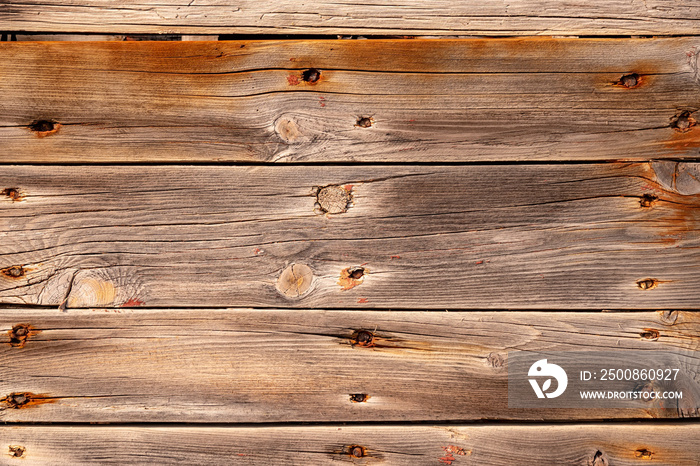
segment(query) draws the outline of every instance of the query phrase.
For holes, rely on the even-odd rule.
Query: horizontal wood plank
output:
[[[191,161],[274,162],[363,162],[614,160],[697,157],[700,146],[700,125],[695,124],[700,103],[699,38],[656,39],[543,39],[391,40],[180,42],[0,42],[0,154],[3,162],[187,162]]]
[[[247,34],[260,33],[303,34],[333,34],[494,35],[579,34],[583,35],[676,34],[697,34],[697,24],[700,19],[700,7],[691,0],[654,0],[629,2],[621,0],[565,2],[561,0],[502,2],[431,0],[394,0],[372,3],[309,0],[304,2],[277,1],[273,3],[242,0],[233,5],[223,0],[194,1],[186,0],[134,0],[117,5],[107,0],[6,0],[0,6],[0,30],[19,31],[139,33]]]
[[[0,302],[73,308],[135,306],[168,307],[271,307],[467,309],[500,308],[541,309],[695,309],[700,307],[700,209],[700,164],[667,161],[654,163],[463,166],[273,166],[269,167],[149,166],[9,166],[0,171]]]
[[[53,465],[112,464],[187,464],[210,465],[228,464],[267,465],[371,464],[457,466],[472,464],[507,466],[525,463],[582,466],[663,464],[677,466],[696,465],[700,450],[700,427],[696,424],[675,425],[671,424],[587,424],[574,425],[495,426],[491,425],[381,426],[306,426],[253,428],[221,427],[115,427],[107,426],[53,427],[0,427],[6,464],[49,464]]]
[[[207,309],[158,310],[148,309],[43,311],[23,308],[0,311],[0,365],[5,368],[0,383],[0,422],[315,422],[420,421],[494,419],[601,419],[698,417],[700,402],[700,361],[691,356],[700,350],[700,317],[694,312],[628,312],[604,313],[355,311]],[[662,408],[658,402],[641,402],[631,407],[547,408],[509,408],[508,403],[508,360],[513,351],[561,353],[584,350],[621,355],[631,350],[668,352],[679,355],[681,374],[693,382],[684,382],[683,397],[674,408]],[[370,332],[370,339],[359,338],[360,332]],[[14,403],[6,396],[25,397]]]

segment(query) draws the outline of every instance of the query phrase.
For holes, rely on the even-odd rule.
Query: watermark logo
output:
[[[567,387],[568,379],[566,372],[559,366],[555,364],[548,363],[546,359],[542,359],[535,362],[530,368],[528,372],[528,377],[547,377],[540,388],[537,379],[528,379],[538,398],[555,398],[563,394]],[[552,382],[553,377],[557,382],[556,390],[550,393],[547,392],[551,388]]]

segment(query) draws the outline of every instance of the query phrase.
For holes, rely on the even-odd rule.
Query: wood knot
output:
[[[12,393],[1,400],[5,403],[11,408],[18,409],[26,405],[30,402],[31,398],[29,394],[25,393]]]
[[[20,458],[25,454],[26,450],[26,448],[22,446],[14,445],[9,445],[9,454],[11,457]]]
[[[505,362],[503,356],[497,353],[491,353],[488,355],[487,360],[488,363],[491,367],[496,368],[501,368],[503,367]]]
[[[648,208],[652,206],[654,202],[658,201],[658,197],[650,194],[645,194],[641,196],[640,201],[640,206],[643,208]]]
[[[275,131],[279,138],[288,144],[293,144],[302,142],[303,138],[302,134],[297,124],[294,120],[287,117],[280,117],[275,123]]]
[[[25,269],[20,265],[18,266],[13,266],[2,269],[0,271],[4,276],[15,279],[23,277],[25,274]]]
[[[1,194],[7,197],[12,201],[15,202],[23,200],[24,197],[21,192],[19,188],[13,187],[9,188],[6,188],[2,190]]]
[[[609,462],[606,456],[599,450],[597,450],[589,460],[588,462],[588,466],[609,466]]]
[[[354,345],[365,347],[369,347],[374,346],[374,335],[371,331],[361,330],[354,333],[352,339]]]
[[[351,394],[350,397],[350,401],[355,403],[359,403],[366,402],[369,398],[370,397],[366,394]]]
[[[638,287],[639,288],[643,290],[648,290],[656,288],[658,285],[658,280],[652,278],[648,278],[646,279],[640,280],[636,282],[636,283]]]
[[[349,267],[341,271],[340,276],[338,283],[343,291],[346,291],[355,287],[363,283],[365,277],[369,271],[365,267],[359,266]]]
[[[300,298],[310,291],[313,280],[313,272],[311,268],[304,264],[292,264],[285,268],[280,275],[277,281],[277,290],[282,294],[288,298]]]
[[[302,73],[302,77],[303,81],[308,82],[306,83],[314,84],[319,81],[320,77],[321,77],[321,73],[318,69],[312,68],[306,70]]]
[[[641,77],[635,73],[630,73],[632,74],[625,75],[621,77],[617,84],[623,87],[628,88],[633,88],[638,87],[641,83]]]
[[[344,213],[352,206],[352,185],[341,186],[333,185],[315,188],[316,197],[315,210],[321,213],[335,214]]]
[[[659,311],[659,313],[661,317],[661,321],[666,324],[669,325],[673,325],[675,324],[677,320],[679,315],[679,311],[677,310],[661,310],[663,311]]]
[[[0,403],[6,404],[8,408],[15,409],[19,409],[45,403],[52,403],[56,401],[56,398],[50,397],[46,395],[37,394],[26,392],[15,392],[17,393],[12,393],[3,398],[0,398]]]
[[[683,195],[691,195],[700,194],[700,163],[692,162],[659,161],[650,163],[656,177],[656,181],[665,189]]]
[[[646,340],[655,341],[659,339],[660,334],[658,330],[647,328],[645,328],[640,334],[641,338],[645,339]]]
[[[352,445],[348,447],[348,455],[354,458],[361,458],[366,456],[366,450],[364,447],[357,445]]]
[[[355,126],[363,128],[367,128],[371,127],[373,123],[373,119],[370,117],[360,117],[357,121],[355,125]]]
[[[38,137],[45,137],[56,133],[60,129],[61,125],[55,121],[49,120],[37,120],[29,125],[29,129],[34,132],[35,132]]]
[[[10,346],[22,348],[26,343],[27,339],[31,336],[35,335],[39,332],[32,329],[32,327],[28,324],[18,324],[13,327],[8,333],[10,338]]]
[[[671,118],[670,126],[675,130],[679,132],[685,132],[689,131],[696,125],[697,121],[691,116],[692,112],[685,110]]]

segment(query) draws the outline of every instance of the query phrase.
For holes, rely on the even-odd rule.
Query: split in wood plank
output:
[[[105,309],[60,311],[22,308],[0,311],[2,377],[0,384],[0,422],[330,422],[475,420],[482,419],[562,420],[697,417],[700,404],[700,361],[692,355],[700,351],[700,317],[694,312],[631,312],[599,313],[351,311],[208,309],[157,310],[151,309]],[[683,397],[674,408],[662,409],[657,401],[640,402],[629,408],[604,408],[594,403],[589,409],[553,408],[513,409],[508,406],[508,360],[513,351],[546,352],[555,355],[583,350],[605,352],[622,357],[627,351],[661,351],[675,354],[683,377]]]
[[[700,309],[700,163],[660,161],[654,163],[463,166],[134,166],[6,166],[0,174],[0,228],[0,302],[80,308],[133,306],[166,307],[245,307],[463,309]]]
[[[514,2],[427,0],[391,0],[374,3],[360,2],[308,0],[303,2],[242,0],[235,3],[223,0],[196,1],[192,0],[133,0],[115,5],[111,0],[5,0],[0,7],[0,30],[17,31],[136,33],[235,34],[347,34],[456,35],[634,35],[697,34],[700,6],[692,0],[600,1],[525,0]]]
[[[74,43],[16,42],[0,43],[0,95],[0,155],[3,162],[220,162],[414,162],[593,160],[646,160],[653,158],[697,157],[700,149],[700,125],[696,125],[700,106],[700,38],[578,40],[531,38],[519,39],[323,41],[131,42]]]

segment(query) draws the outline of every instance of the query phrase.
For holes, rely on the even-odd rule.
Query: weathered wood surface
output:
[[[700,305],[700,184],[700,164],[668,161],[651,163],[464,166],[249,166],[6,166],[0,173],[0,232],[0,302],[77,308],[144,305],[154,307],[240,307],[476,309],[490,308],[553,309],[697,309]]]
[[[308,0],[304,2],[277,1],[267,2],[245,0],[234,3],[222,0],[197,1],[183,0],[134,0],[117,4],[108,0],[8,0],[0,4],[0,30],[17,31],[143,33],[246,33],[322,34],[503,35],[574,35],[697,34],[700,17],[700,6],[692,0],[649,0],[643,1],[603,0],[567,2],[561,0],[502,2],[431,0],[392,0],[375,3]]]
[[[420,421],[492,419],[581,419],[698,417],[700,382],[686,388],[676,408],[662,409],[653,401],[640,408],[516,409],[507,407],[508,352],[516,351],[559,353],[584,350],[623,353],[630,350],[666,351],[685,356],[681,372],[697,379],[700,362],[689,355],[700,349],[700,317],[692,312],[628,312],[606,313],[351,311],[218,309],[214,310],[101,309],[60,311],[5,308],[0,315],[1,346],[0,365],[4,367],[0,387],[0,421],[146,422],[313,422]],[[19,403],[6,398],[11,393],[23,396]],[[370,332],[369,338],[360,337],[360,332]]]
[[[6,464],[54,464],[67,465],[94,464],[185,464],[214,465],[225,464],[270,465],[370,464],[458,466],[472,464],[507,466],[518,464],[589,466],[618,465],[696,465],[700,452],[700,425],[677,425],[664,423],[651,425],[633,424],[542,425],[534,426],[507,425],[365,426],[216,427],[109,427],[105,426],[73,427],[0,427]],[[16,450],[22,454],[19,458],[12,456]],[[365,456],[352,457],[352,451]]]
[[[608,160],[697,157],[700,146],[700,125],[695,125],[700,104],[700,76],[698,65],[700,38],[657,39],[528,39],[188,42],[129,42],[75,43],[16,42],[0,43],[0,154],[3,162],[126,162],[143,161],[368,162]]]

